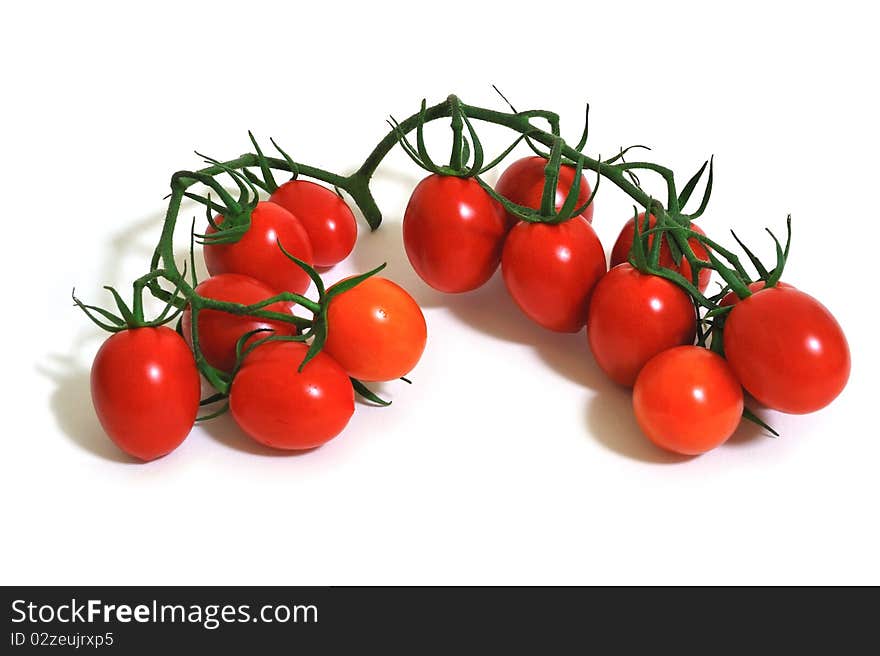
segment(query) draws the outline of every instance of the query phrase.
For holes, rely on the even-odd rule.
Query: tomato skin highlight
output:
[[[696,346],[679,346],[662,352],[651,359],[638,375],[633,392],[633,407],[638,424],[649,439],[662,448],[684,455],[698,455],[717,447],[728,439],[740,424],[743,408],[743,395],[741,385],[723,358],[707,349]]]
[[[357,236],[357,225],[354,215],[346,202],[333,191],[312,181],[295,179],[280,185],[268,199],[286,209],[298,219],[308,235],[312,248],[314,265],[320,267],[332,267],[348,257],[354,248]]]
[[[267,201],[260,201],[252,212],[250,229],[237,242],[226,244],[204,244],[204,258],[208,271],[212,276],[224,273],[236,273],[249,276],[265,283],[274,289],[302,294],[308,289],[311,281],[305,271],[285,256],[278,246],[278,240],[289,253],[310,265],[314,264],[312,247],[307,234],[299,220],[281,206]],[[225,217],[217,216],[214,223],[221,225]],[[212,234],[217,231],[209,225],[205,234]]]
[[[272,333],[266,332],[258,333],[247,340],[246,344],[271,335],[293,335],[297,333],[296,326],[280,321],[268,321],[249,316],[239,316],[217,310],[206,309],[199,311],[198,320],[199,346],[208,363],[213,367],[229,372],[235,365],[235,350],[238,339],[247,332],[259,329],[272,329]],[[267,285],[253,278],[238,274],[219,274],[203,281],[194,290],[201,296],[221,301],[251,305],[272,297],[278,293]],[[191,311],[188,306],[182,316],[182,333],[188,345],[192,348],[192,332]],[[278,302],[263,308],[268,311],[292,314],[294,303]]]
[[[541,326],[557,332],[578,332],[586,324],[590,298],[593,288],[606,271],[605,254],[598,237],[589,222],[581,215],[556,225],[521,222],[512,229],[505,240],[502,256],[502,272],[506,286],[512,298],[526,315]]]
[[[309,346],[299,342],[269,342],[255,348],[245,359],[239,371],[233,380],[230,392],[230,410],[234,419],[246,434],[256,441],[270,447],[287,450],[303,450],[320,446],[341,433],[354,413],[354,391],[347,374],[327,353],[320,352],[298,373]]]
[[[660,277],[642,273],[627,263],[615,267],[602,277],[594,289],[590,302],[587,325],[587,333],[589,344],[598,365],[613,381],[625,386],[632,386],[645,363],[658,353],[676,346],[692,344],[696,334],[696,313],[689,296],[672,282]]]
[[[851,368],[850,352],[845,335],[832,314],[814,298],[791,287],[777,287],[760,290],[737,303],[727,317],[724,327],[724,350],[731,367],[747,391],[766,407],[791,414],[804,414],[821,409],[835,399],[846,386]]]
[[[388,279],[373,276],[351,289],[332,298],[327,311],[328,330],[324,351],[334,358],[352,377],[368,382],[393,380],[409,373],[417,364],[424,350],[427,338],[427,327],[422,311],[414,299],[402,288]]]
[[[458,293],[474,290],[489,280],[499,265],[503,243],[507,230],[504,209],[473,179],[432,174],[421,181],[414,190],[407,206],[403,222],[403,240],[408,259],[416,272],[427,284],[441,292]]]
[[[634,237],[634,219],[630,218],[622,229],[612,249],[609,263],[612,268],[628,261]],[[660,266],[678,272],[689,281],[692,281],[692,272],[689,262],[683,257],[680,265],[676,265],[670,248],[665,238],[660,248]],[[704,246],[694,237],[690,237],[688,242],[698,260],[709,262],[709,256]],[[698,276],[698,288],[703,293],[708,287],[711,276],[711,269],[702,268]],[[701,234],[705,235],[704,231],[696,224],[691,223],[690,229]],[[652,214],[649,218],[649,229],[655,227],[656,219]],[[644,220],[644,211],[637,216],[642,228]],[[648,245],[652,244],[655,235],[648,235]]]
[[[540,209],[543,193],[547,160],[539,156],[530,156],[515,161],[503,172],[496,183],[495,192],[519,205],[531,208],[536,210]],[[555,198],[555,209],[558,210],[562,207],[575,179],[576,167],[565,164],[560,167]],[[590,198],[591,188],[583,173],[575,208],[584,204]],[[581,214],[588,222],[592,222],[593,214],[592,202]],[[514,226],[519,222],[519,218],[505,212],[509,226]]]
[[[114,333],[101,346],[93,362],[90,380],[92,402],[103,429],[118,447],[128,454],[144,461],[152,460],[168,454],[180,445],[190,432],[197,415],[200,399],[200,378],[193,356],[185,342],[175,331],[163,326],[154,328],[136,328]]]
[[[722,299],[719,304],[719,305],[724,307],[736,305],[740,300],[736,293],[730,290]],[[764,280],[759,280],[753,282],[748,285],[748,289],[753,293],[764,289],[766,284]],[[775,287],[784,288],[793,288],[792,286],[782,281],[778,281]]]

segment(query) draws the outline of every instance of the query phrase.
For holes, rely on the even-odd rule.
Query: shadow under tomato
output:
[[[653,444],[644,436],[633,414],[630,391],[617,386],[616,389],[595,395],[588,401],[586,411],[586,425],[590,433],[607,449],[632,459],[655,464],[673,464],[691,461],[694,457],[677,454],[663,450]]]
[[[128,455],[119,449],[104,432],[95,414],[91,401],[89,372],[72,357],[65,355],[50,355],[50,361],[37,365],[37,371],[51,380],[55,385],[49,404],[51,412],[61,433],[71,440],[75,445],[92,454],[110,461],[126,464],[140,464],[140,461]]]
[[[486,284],[476,290],[460,294],[448,294],[443,296],[444,301],[442,305],[451,313],[470,327],[499,340],[515,343],[537,345],[555,336],[531,321],[522,313],[508,294],[499,270]]]

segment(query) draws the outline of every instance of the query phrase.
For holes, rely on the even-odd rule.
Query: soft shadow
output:
[[[443,304],[450,312],[469,326],[492,337],[515,343],[536,345],[557,336],[528,319],[516,305],[507,291],[500,270],[485,284],[476,290],[462,294],[443,295]]]
[[[549,367],[561,376],[581,386],[599,391],[603,393],[616,391],[621,389],[603,373],[598,366],[589,348],[588,342],[584,330],[571,334],[548,333],[547,337],[535,343],[535,350]]]
[[[394,281],[405,289],[423,307],[435,307],[444,305],[449,295],[440,293],[426,284],[413,269],[406,255],[403,243],[402,230],[398,222],[390,222],[377,230],[371,232],[362,226],[358,227],[361,232],[354,250],[349,257],[349,261],[354,270],[359,273],[368,271],[384,263],[388,265],[381,275]]]
[[[199,424],[202,431],[226,447],[252,455],[267,457],[283,458],[303,456],[314,451],[319,447],[299,451],[290,450],[274,449],[261,444],[250,438],[235,422],[228,412],[220,416]],[[208,408],[202,411],[206,413],[212,410]]]
[[[588,400],[586,412],[586,423],[588,431],[605,447],[612,451],[629,458],[652,464],[672,464],[690,461],[694,457],[676,454],[662,450],[650,442],[641,431],[633,413],[630,391],[619,386],[596,395]]]
[[[77,446],[99,457],[112,461],[127,464],[139,464],[140,461],[126,454],[115,445],[104,432],[95,415],[90,396],[90,373],[71,356],[54,354],[49,356],[49,362],[37,364],[37,371],[48,378],[56,385],[50,399],[50,409],[61,432]]]

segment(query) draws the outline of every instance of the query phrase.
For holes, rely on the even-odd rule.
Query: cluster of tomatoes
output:
[[[759,277],[753,282],[735,257],[689,221],[703,212],[711,187],[711,167],[703,203],[694,216],[679,214],[702,174],[702,168],[674,203],[674,183],[669,172],[670,210],[662,209],[630,184],[630,194],[650,210],[624,223],[609,258],[592,226],[594,193],[583,174],[586,131],[571,160],[562,160],[563,142],[556,134],[542,133],[540,143],[553,144],[549,154],[523,158],[508,166],[493,189],[478,177],[505,157],[519,140],[539,133],[523,115],[468,108],[484,120],[502,123],[520,132],[521,138],[484,169],[482,147],[461,102],[454,96],[429,111],[452,117],[453,149],[449,167],[436,167],[425,149],[422,129],[430,113],[423,100],[420,114],[404,122],[417,130],[417,147],[410,145],[400,122],[390,121],[404,152],[430,173],[412,192],[402,223],[405,251],[415,271],[430,286],[444,293],[465,293],[484,285],[500,266],[507,291],[526,316],[548,330],[573,333],[585,330],[597,366],[619,385],[633,389],[633,411],[645,435],[660,447],[689,456],[702,453],[727,441],[744,417],[762,423],[745,406],[745,393],[765,407],[788,413],[811,413],[829,404],[845,387],[851,369],[848,345],[838,322],[816,299],[779,280],[789,251],[777,242],[777,268],[769,271],[746,249]],[[170,240],[176,215],[172,210],[150,273],[135,283],[135,300],[130,310],[113,290],[121,316],[75,301],[95,322],[114,333],[99,350],[92,368],[92,397],[100,421],[111,438],[127,453],[147,461],[169,453],[187,437],[201,406],[222,400],[244,432],[260,443],[280,449],[310,449],[340,434],[353,415],[355,394],[383,404],[363,383],[403,378],[420,359],[426,340],[426,322],[414,298],[394,283],[371,273],[343,280],[326,290],[318,272],[344,260],[356,245],[355,217],[337,190],[298,177],[299,167],[278,147],[285,161],[266,158],[251,136],[257,153],[198,172],[178,172],[172,179],[174,209],[185,195],[208,207],[208,224],[201,238],[208,278],[189,287],[174,264]],[[390,146],[385,138],[360,170],[346,178],[306,166],[311,176],[346,188],[374,229],[382,219],[368,191],[369,177]],[[182,313],[177,332],[164,326],[171,318],[144,321],[140,291],[160,274],[178,287],[168,304]],[[220,171],[232,175],[243,194],[238,203],[212,178]],[[224,200],[225,206],[183,191],[192,182],[203,182]],[[616,164],[612,161],[589,164],[609,176],[649,165]],[[714,269],[726,283],[721,292],[705,296]],[[277,186],[269,168],[290,170],[294,179]],[[202,401],[200,371],[217,392]],[[255,184],[269,193],[268,200],[258,201]],[[303,295],[315,283],[317,302]],[[264,179],[246,170],[258,164]],[[149,287],[160,298],[169,292]]]
[[[766,288],[763,279],[752,283],[743,299],[732,291],[718,301],[724,317],[715,319],[715,342],[711,349],[695,345],[700,315],[691,296],[681,285],[633,265],[631,257],[637,226],[645,233],[656,225],[656,217],[641,215],[627,221],[611,251],[609,271],[604,250],[592,226],[593,204],[588,204],[582,213],[559,221],[525,220],[505,209],[496,195],[524,208],[540,209],[546,194],[548,160],[538,155],[517,160],[499,177],[493,194],[475,178],[449,176],[436,172],[421,181],[412,194],[403,222],[404,245],[413,268],[432,288],[449,293],[468,292],[486,283],[500,265],[507,290],[520,309],[537,324],[557,332],[579,332],[586,326],[589,345],[599,367],[616,383],[633,389],[634,413],[645,435],[662,448],[693,456],[719,446],[731,436],[744,416],[744,389],[762,406],[788,413],[810,413],[827,405],[843,390],[849,376],[850,360],[846,339],[835,319],[817,300],[780,281]],[[556,177],[555,204],[558,211],[570,193],[576,193],[578,208],[590,198],[590,186],[574,167],[563,163]],[[659,265],[692,281],[691,263],[684,257],[675,258],[666,238],[660,236]],[[691,224],[688,244],[696,260],[711,261],[699,227]],[[713,270],[710,265],[697,271],[696,286],[705,293]],[[645,236],[648,250],[659,232]]]
[[[151,460],[171,452],[186,438],[195,422],[201,401],[201,383],[194,351],[210,366],[232,378],[227,392],[229,409],[236,423],[254,440],[273,448],[301,450],[319,446],[342,432],[355,412],[355,386],[360,382],[393,380],[404,376],[416,365],[426,344],[426,324],[419,306],[407,292],[388,279],[372,276],[336,295],[332,286],[325,295],[327,305],[311,308],[326,321],[326,337],[322,349],[304,364],[310,345],[294,339],[298,332],[294,302],[279,301],[262,308],[279,316],[276,320],[206,308],[195,313],[188,305],[183,313],[179,333],[165,326],[123,326],[106,340],[94,360],[91,376],[92,400],[103,428],[122,450],[142,460]],[[236,242],[205,241],[204,258],[210,276],[195,287],[197,297],[250,307],[284,293],[304,294],[311,283],[310,271],[287,254],[308,265],[326,269],[345,259],[353,249],[357,233],[355,218],[346,203],[332,190],[310,181],[295,179],[278,186],[267,201],[259,201],[250,212],[250,226]],[[222,233],[223,215],[212,218],[204,234]]]

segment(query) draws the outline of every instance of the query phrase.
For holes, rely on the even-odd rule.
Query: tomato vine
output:
[[[294,160],[272,140],[280,156],[267,156],[251,134],[254,151],[224,162],[207,157],[205,168],[174,173],[162,231],[147,274],[134,282],[134,304],[130,311],[115,290],[111,289],[121,316],[75,301],[100,327],[113,331],[136,326],[153,326],[170,321],[187,306],[191,311],[192,345],[198,369],[222,396],[230,390],[231,374],[211,367],[200,350],[197,327],[199,312],[207,309],[290,323],[298,328],[298,335],[266,338],[310,342],[309,358],[321,349],[326,333],[326,307],[331,296],[379,272],[380,267],[326,291],[313,267],[284,252],[307,272],[319,291],[317,301],[288,291],[250,306],[199,296],[194,263],[180,268],[174,257],[173,238],[184,199],[192,200],[204,206],[212,233],[190,238],[191,261],[194,242],[217,244],[236,242],[246,232],[261,191],[271,193],[277,187],[274,171],[316,179],[351,197],[372,230],[380,227],[382,214],[370,189],[370,180],[386,156],[397,144],[425,168],[447,175],[473,177],[511,213],[529,222],[561,223],[580,213],[593,201],[600,179],[607,179],[645,210],[646,223],[635,220],[631,263],[639,269],[670,280],[688,292],[699,312],[698,343],[719,350],[724,318],[730,308],[720,305],[721,298],[730,291],[743,298],[749,295],[749,276],[736,255],[689,226],[705,212],[713,189],[714,163],[710,157],[679,191],[672,169],[647,161],[626,161],[626,154],[641,146],[632,146],[607,159],[593,158],[583,152],[587,144],[589,107],[581,140],[572,147],[561,138],[559,114],[546,110],[502,111],[466,104],[454,95],[430,107],[424,101],[419,111],[399,122],[391,120],[391,128],[354,172],[345,176]],[[519,206],[494,192],[479,176],[500,161],[522,140],[547,159],[544,199],[539,210]],[[428,122],[451,117],[452,149],[449,166],[435,166],[424,148],[422,129]],[[513,143],[485,167],[482,148],[473,122],[489,123],[509,129],[517,135]],[[555,209],[552,200],[561,163],[576,165],[575,183],[563,207]],[[779,280],[789,249],[773,237],[777,247],[777,266],[768,271],[740,241],[762,280],[771,287]],[[716,270],[726,284],[719,294],[707,298],[698,288],[698,273],[705,268]],[[660,176],[666,184],[666,203],[650,196],[641,186],[637,173],[646,171]],[[660,241],[667,243],[677,263],[686,258],[691,272],[690,280],[673,270],[659,266]],[[145,289],[167,304],[165,312],[150,323],[143,318],[142,295]],[[597,175],[597,184],[585,205],[575,206],[582,169]],[[308,319],[265,309],[278,301],[295,303],[313,315]],[[690,213],[684,211],[703,177],[707,176],[699,206]],[[698,258],[688,241],[694,238],[706,247],[710,261]],[[417,131],[417,146],[410,145],[405,135]],[[221,180],[229,178],[238,192],[234,195]],[[647,215],[655,216],[657,222],[648,229]],[[191,191],[198,184],[208,190],[202,194]],[[214,214],[224,216],[222,224],[215,223]],[[363,385],[357,384],[358,391],[370,395]],[[535,123],[540,121],[546,122],[546,130]],[[648,237],[656,236],[649,248]]]

